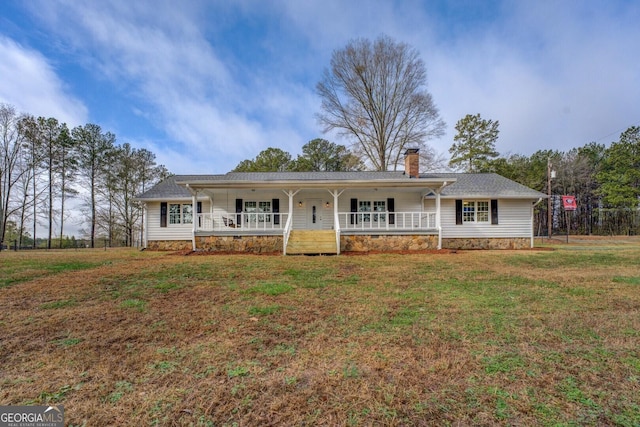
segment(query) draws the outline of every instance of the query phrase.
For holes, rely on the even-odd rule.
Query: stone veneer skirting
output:
[[[147,244],[147,249],[150,250],[169,251],[192,250],[192,240],[150,240]]]
[[[361,252],[376,251],[415,251],[437,249],[438,237],[433,235],[341,235],[341,251]],[[240,237],[228,236],[201,236],[196,238],[197,250],[216,252],[282,253],[283,238],[279,235],[269,235],[267,236],[244,236]],[[442,238],[442,249],[530,249],[531,242],[530,238]],[[149,241],[146,249],[175,251],[192,249],[192,242],[188,240],[164,240],[162,241]]]
[[[531,238],[442,238],[442,247],[445,249],[508,249],[527,249],[531,247]]]
[[[235,252],[252,253],[256,254],[261,253],[277,253],[282,252],[283,240],[283,235],[264,235],[262,236],[241,236],[237,237],[231,236],[202,236],[196,238],[196,246],[198,250],[217,252]]]
[[[341,235],[341,251],[363,252],[372,251],[416,251],[433,249],[437,249],[438,237],[434,235]]]

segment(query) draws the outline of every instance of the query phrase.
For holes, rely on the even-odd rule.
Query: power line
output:
[[[640,121],[638,121],[628,126],[612,132],[597,139],[593,142],[599,142],[604,139],[610,137],[611,135],[618,134],[630,128],[630,127],[635,126],[640,124]]]

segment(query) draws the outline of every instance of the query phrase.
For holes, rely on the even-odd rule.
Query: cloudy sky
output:
[[[530,154],[541,149],[569,150],[592,141],[608,144],[629,126],[640,124],[640,2],[631,0],[521,1],[428,1],[256,0],[148,1],[4,0],[0,12],[0,102],[11,104],[21,112],[55,118],[74,126],[92,122],[117,135],[118,141],[150,149],[172,173],[224,173],[271,145],[298,155],[303,144],[319,136],[343,144],[335,135],[323,135],[315,117],[321,103],[314,90],[334,51],[356,37],[376,38],[382,33],[416,48],[427,66],[428,87],[448,127],[445,136],[429,143],[446,157],[453,140],[455,123],[466,114],[480,113],[483,118],[501,121],[497,150],[502,154]]]

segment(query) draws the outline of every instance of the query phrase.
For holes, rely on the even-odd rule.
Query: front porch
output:
[[[256,236],[273,237],[267,245],[273,249],[274,238],[281,238],[280,249],[283,254],[299,252],[298,247],[307,247],[303,253],[313,252],[313,242],[324,242],[315,246],[318,253],[339,253],[343,250],[354,246],[353,239],[349,240],[346,236],[372,236],[380,242],[385,241],[384,236],[435,236],[435,248],[440,246],[441,238],[440,215],[440,190],[449,183],[436,177],[433,181],[410,179],[394,173],[391,179],[350,181],[348,188],[332,187],[346,184],[342,181],[314,182],[303,181],[287,182],[228,182],[207,181],[179,182],[191,192],[193,205],[198,207],[193,216],[192,237],[193,249],[207,250],[206,246],[234,247],[236,243]],[[300,242],[304,235],[310,243]],[[293,232],[295,243],[289,244]],[[396,237],[398,241],[407,239]]]
[[[219,214],[205,213],[197,214],[194,226],[194,249],[206,250],[247,251],[248,247],[259,254],[265,251],[271,252],[280,248],[283,254],[337,254],[345,250],[353,251],[386,250],[408,250],[435,249],[439,240],[438,216],[436,212],[399,212],[387,211],[365,212],[336,212],[329,222],[334,224],[329,230],[317,226],[321,217],[311,215],[309,227],[302,226],[305,222],[301,220],[296,221],[296,216],[303,217],[307,216],[302,208],[292,215],[285,213],[249,212]],[[432,238],[427,239],[418,236],[436,236],[435,245]],[[319,208],[312,206],[312,211]]]

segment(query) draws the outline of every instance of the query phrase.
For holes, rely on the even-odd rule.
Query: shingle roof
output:
[[[325,181],[398,181],[408,180],[415,184],[416,180],[410,178],[402,172],[257,172],[247,173],[232,172],[222,175],[174,175],[161,182],[138,197],[143,200],[164,199],[185,199],[191,197],[191,193],[183,186],[176,182],[227,182],[308,181],[312,182]],[[435,173],[419,175],[421,179],[451,180],[456,182],[446,187],[442,193],[442,197],[530,198],[546,197],[544,194],[496,174]]]
[[[138,199],[173,199],[190,198],[192,194],[183,186],[176,185],[176,180],[194,180],[198,179],[203,175],[173,175],[160,182],[139,196]]]
[[[444,188],[441,194],[442,197],[452,198],[467,197],[506,198],[534,198],[547,197],[546,195],[495,173],[436,173],[434,174],[421,174],[419,178],[455,178],[456,182]]]

